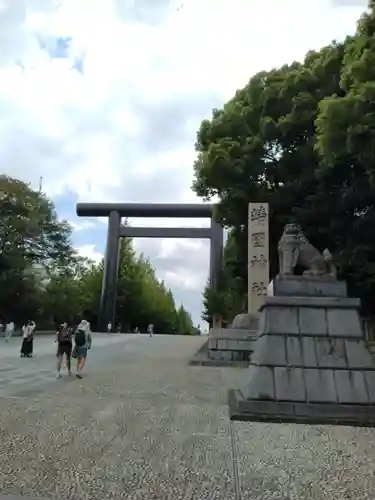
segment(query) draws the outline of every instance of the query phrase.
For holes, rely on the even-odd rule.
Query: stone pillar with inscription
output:
[[[248,313],[252,315],[257,313],[264,302],[269,281],[269,208],[268,203],[249,203],[248,242]]]

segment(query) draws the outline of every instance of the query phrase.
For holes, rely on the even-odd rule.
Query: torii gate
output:
[[[115,323],[115,316],[116,287],[119,259],[119,241],[121,237],[179,238],[202,238],[211,240],[210,253],[210,266],[209,279],[210,287],[216,290],[222,266],[223,242],[223,228],[214,219],[213,213],[214,205],[206,204],[122,203],[77,203],[76,211],[78,216],[87,217],[108,217],[108,228],[100,306],[99,317],[99,331],[106,332],[108,322]],[[136,217],[146,218],[150,217],[177,218],[210,218],[211,222],[210,228],[158,227],[130,227],[122,225],[120,219],[124,217]]]

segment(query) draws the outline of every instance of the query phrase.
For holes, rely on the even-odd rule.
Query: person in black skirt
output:
[[[21,357],[32,357],[33,353],[33,348],[34,332],[33,334],[36,324],[32,321],[28,321],[27,325],[23,325],[22,329],[23,335],[23,339],[21,349]]]

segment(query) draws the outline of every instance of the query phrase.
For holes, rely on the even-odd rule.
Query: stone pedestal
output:
[[[212,350],[241,351],[253,351],[252,347],[256,338],[257,332],[248,330],[227,328],[225,329],[212,329],[209,334],[208,344],[208,348]]]
[[[347,297],[347,287],[346,282],[327,277],[323,279],[319,277],[315,278],[311,277],[298,276],[292,275],[293,276],[281,277],[283,278],[277,277],[269,284],[267,291],[267,296],[285,296],[322,297]]]
[[[207,344],[207,349],[203,353],[196,353],[191,360],[191,364],[196,364],[208,366],[239,366],[247,368],[257,335],[257,330],[259,322],[259,316],[251,314],[245,313],[236,316],[229,328],[222,328],[216,327],[210,329]]]
[[[305,285],[290,280],[279,280],[273,289],[285,295],[267,297],[261,310],[258,334],[247,375],[247,382],[241,390],[231,390],[229,396],[230,419],[237,420],[326,424],[338,424],[360,426],[375,426],[375,364],[365,342],[358,311],[361,301],[340,296],[344,289],[340,282],[333,282],[327,286],[305,279]],[[313,286],[322,290],[321,297],[308,296]],[[288,296],[289,288],[300,289],[300,296]],[[324,292],[329,288],[337,295],[332,297],[324,297]]]
[[[233,329],[238,329],[257,330],[258,328],[259,320],[259,316],[256,314],[242,313],[237,315],[236,315],[232,322],[231,327]]]

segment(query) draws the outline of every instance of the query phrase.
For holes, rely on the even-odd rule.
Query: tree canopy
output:
[[[98,317],[103,270],[103,262],[96,264],[80,256],[73,247],[71,241],[72,227],[65,221],[59,220],[52,202],[42,193],[34,190],[21,181],[2,175],[0,179],[0,318],[4,321],[14,320],[18,325],[31,318],[37,322],[37,327],[52,328],[63,321],[76,322],[85,317],[95,327]],[[194,334],[191,316],[182,305],[176,305],[171,291],[162,281],[158,280],[150,263],[143,255],[137,256],[134,250],[132,239],[121,239],[117,290],[116,323],[121,325],[122,331],[131,331],[138,327],[140,331],[146,331],[148,323],[152,323],[156,333]]]
[[[371,1],[369,11],[359,21],[356,34],[339,43],[334,42],[318,51],[310,51],[302,62],[298,62],[255,75],[243,89],[237,91],[234,97],[221,108],[213,110],[211,120],[203,120],[197,135],[193,190],[207,200],[217,195],[220,201],[218,219],[227,227],[232,229],[232,244],[236,247],[235,262],[225,263],[223,273],[237,279],[242,298],[247,288],[247,214],[249,202],[266,201],[270,207],[270,279],[278,273],[277,246],[284,224],[297,221],[303,228],[308,239],[319,249],[329,248],[338,264],[340,278],[348,280],[350,294],[361,298],[365,314],[375,312],[375,188],[374,184],[375,120],[374,106],[375,96],[375,7]],[[206,289],[206,301],[210,292]]]
[[[203,305],[204,309],[202,319],[209,323],[212,321],[214,314],[219,314],[222,318],[225,324],[229,322],[233,317],[244,309],[245,303],[247,306],[246,295],[243,293],[242,286],[243,281],[236,271],[239,259],[237,246],[234,231],[230,231],[224,249],[222,273],[219,278],[219,282],[216,290],[211,290],[207,282],[203,295]]]

